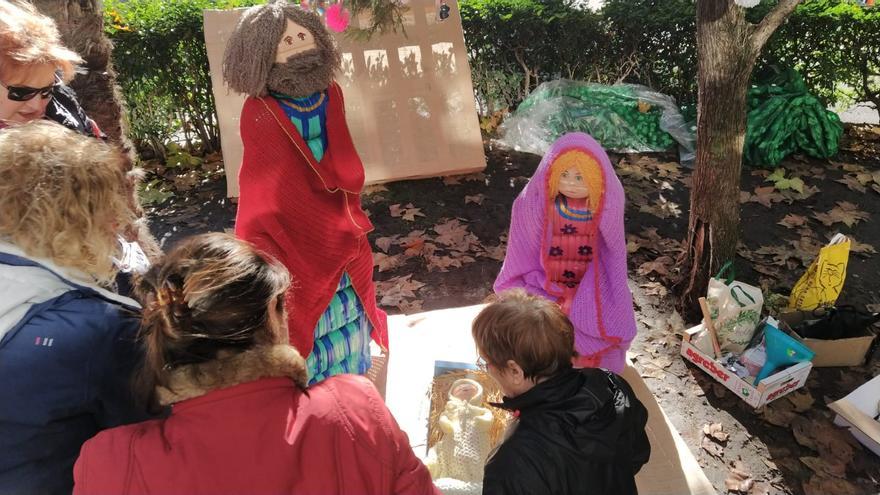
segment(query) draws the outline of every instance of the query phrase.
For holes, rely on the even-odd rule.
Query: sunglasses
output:
[[[54,90],[61,82],[60,78],[56,73],[55,81],[52,85],[40,88],[33,88],[25,86],[8,86],[0,81],[0,86],[8,90],[7,98],[12,101],[23,102],[28,101],[39,95],[44,99],[51,98]]]

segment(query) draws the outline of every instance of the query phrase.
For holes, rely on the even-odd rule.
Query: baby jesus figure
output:
[[[444,411],[440,416],[438,423],[444,435],[430,450],[425,464],[429,469],[436,485],[444,495],[479,495],[482,491],[483,471],[491,446],[489,431],[494,419],[492,411],[482,406],[483,392],[482,386],[475,380],[464,378],[455,381],[450,388],[449,398]]]

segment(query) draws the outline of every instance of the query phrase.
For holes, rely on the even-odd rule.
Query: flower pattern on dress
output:
[[[562,248],[557,246],[554,246],[550,248],[549,252],[549,256],[562,256],[563,252]]]
[[[560,230],[562,234],[568,235],[572,235],[577,233],[578,229],[574,226],[571,224],[565,224]]]
[[[588,245],[583,245],[578,247],[578,254],[581,256],[591,256],[593,251],[592,247]]]

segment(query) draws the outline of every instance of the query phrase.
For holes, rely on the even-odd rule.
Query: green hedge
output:
[[[694,105],[696,92],[695,0],[607,0],[601,12],[588,11],[569,0],[459,0],[475,89],[484,115],[516,106],[539,83],[561,77],[603,83],[625,82],[643,84],[673,97],[682,105]],[[115,44],[114,61],[129,108],[131,136],[141,149],[161,153],[172,136],[183,138],[190,149],[217,150],[220,143],[204,41],[202,9],[253,5],[261,0],[105,0],[105,30]],[[801,73],[811,93],[827,104],[869,101],[880,103],[880,42],[880,8],[864,9],[850,0],[806,0],[768,43],[756,72],[760,74],[773,66],[791,66]],[[775,3],[766,0],[747,14],[757,20]]]
[[[106,0],[104,5],[105,31],[115,45],[113,55],[114,63],[129,111],[130,136],[141,151],[164,156],[165,145],[174,137],[184,140],[188,148],[211,152],[219,149],[219,133],[203,31],[203,10],[209,8],[229,8],[256,4],[256,0]]]
[[[531,88],[548,78],[569,77],[603,83],[618,81],[642,84],[674,97],[682,105],[696,103],[697,80],[694,0],[607,0],[597,15],[565,0],[460,0],[466,43],[470,52],[476,90],[482,101],[517,104],[523,97],[525,71],[517,61],[517,49],[530,67],[536,67],[531,79]],[[811,92],[828,104],[868,101],[880,102],[880,45],[872,40],[880,39],[880,8],[863,8],[853,0],[806,0],[770,40],[755,71],[760,75],[775,66],[792,66],[802,74]],[[759,20],[776,2],[766,1],[746,12],[751,19]],[[518,76],[507,81],[508,88],[499,88],[498,73]]]

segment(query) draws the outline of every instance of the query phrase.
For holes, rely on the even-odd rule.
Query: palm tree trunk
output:
[[[126,130],[123,114],[123,99],[116,82],[116,75],[111,63],[112,44],[103,32],[102,0],[32,0],[33,4],[43,13],[54,19],[68,48],[77,52],[85,61],[83,68],[88,71],[84,74],[79,74],[71,84],[81,104],[90,118],[94,120],[110,140],[130,149],[130,143],[126,136]]]

